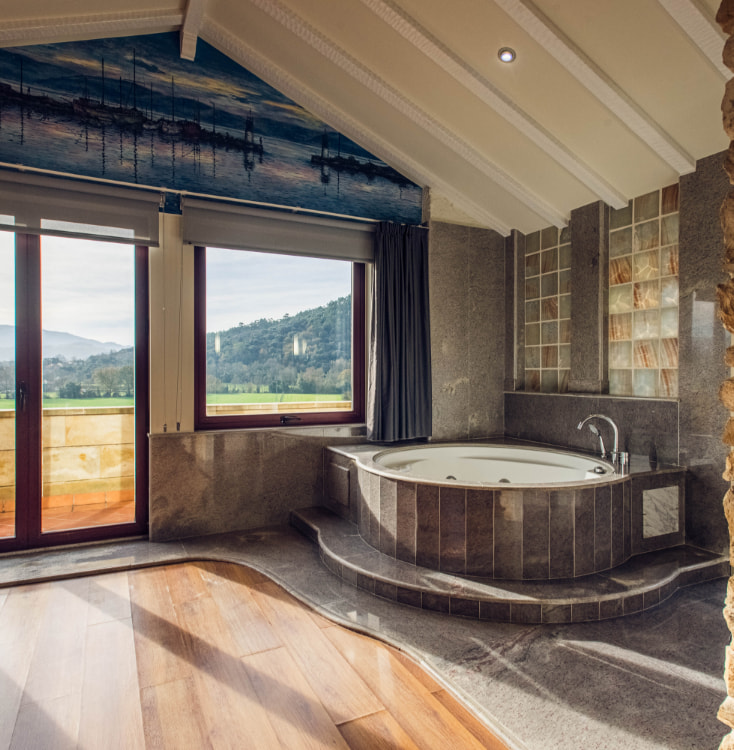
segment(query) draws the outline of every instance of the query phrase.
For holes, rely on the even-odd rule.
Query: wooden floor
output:
[[[249,569],[229,563],[190,563],[0,589],[0,748],[114,750],[142,748],[173,748],[184,750],[204,748],[348,748],[497,749],[506,747],[414,663],[394,649],[335,625],[306,608],[270,580]]]

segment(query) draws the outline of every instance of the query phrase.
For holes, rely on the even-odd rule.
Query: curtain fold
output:
[[[430,437],[432,430],[432,398],[428,267],[428,230],[423,227],[380,222],[376,229],[370,336],[370,357],[368,393],[367,435],[370,440],[388,442]]]

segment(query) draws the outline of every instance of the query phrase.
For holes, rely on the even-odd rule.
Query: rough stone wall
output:
[[[731,189],[723,201],[720,212],[724,249],[723,269],[728,275],[728,280],[718,286],[717,293],[719,304],[718,314],[725,329],[730,333],[734,333],[734,189]],[[730,416],[724,429],[723,442],[731,448],[727,457],[723,478],[731,483],[723,499],[724,509],[729,528],[730,540],[730,560],[734,563],[734,419]],[[730,184],[734,185],[734,77],[726,85],[722,105],[723,127],[731,141],[724,164]],[[726,648],[724,677],[728,695],[718,710],[718,719],[734,730],[734,645],[733,640]],[[723,49],[723,63],[734,72],[734,0],[723,0],[717,13],[716,19],[728,38]],[[724,612],[724,616],[730,631],[734,636],[734,577],[730,577],[728,584]],[[734,411],[734,378],[729,378],[720,385],[719,396],[724,406],[730,413]],[[722,740],[719,750],[734,750],[734,731],[729,732]],[[734,368],[734,347],[728,347],[724,357],[725,365]]]

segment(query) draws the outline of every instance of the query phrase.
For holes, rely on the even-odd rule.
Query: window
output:
[[[252,427],[362,422],[364,416],[364,335],[365,325],[364,264],[348,260],[197,246],[195,265],[197,428]]]

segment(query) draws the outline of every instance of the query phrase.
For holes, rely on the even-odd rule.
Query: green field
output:
[[[310,394],[232,393],[230,394],[207,394],[207,403],[212,404],[272,403],[287,402],[342,401],[342,394]],[[97,398],[63,399],[59,398],[43,398],[43,409],[60,408],[93,408],[130,407],[134,406],[134,397],[101,397]],[[13,399],[0,398],[0,410],[12,410],[16,407]]]

